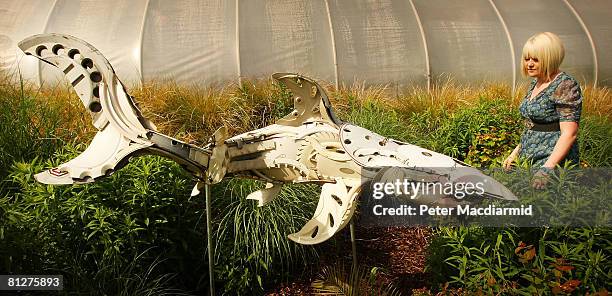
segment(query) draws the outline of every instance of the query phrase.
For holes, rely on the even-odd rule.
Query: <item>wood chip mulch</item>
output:
[[[428,282],[428,275],[424,272],[427,248],[432,237],[432,230],[426,227],[368,227],[362,226],[357,223],[355,229],[357,244],[357,254],[358,264],[370,267],[378,267],[382,270],[378,273],[382,283],[392,283],[404,295],[411,295],[417,291],[425,291],[429,289]],[[320,253],[319,266],[333,265],[341,262],[350,264],[352,259],[349,227],[347,226],[336,238],[322,244]],[[265,295],[273,296],[288,295],[312,295],[312,290],[310,286],[311,281],[307,279],[282,284],[267,291]],[[312,274],[309,278],[315,278],[317,274]]]

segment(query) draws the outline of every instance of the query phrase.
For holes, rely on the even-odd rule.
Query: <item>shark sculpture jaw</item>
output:
[[[515,196],[501,184],[474,169],[461,173],[455,168],[468,166],[453,158],[406,143],[393,140],[354,125],[343,123],[335,116],[325,90],[315,81],[297,74],[287,73],[275,73],[272,78],[291,89],[295,110],[272,125],[229,138],[224,128],[218,129],[203,148],[188,144],[157,132],[155,126],[144,118],[118,78],[109,62],[93,46],[72,36],[57,34],[45,34],[29,37],[18,45],[24,52],[60,69],[72,85],[91,116],[94,126],[99,130],[87,149],[71,161],[36,175],[36,181],[47,184],[72,184],[94,182],[123,167],[131,157],[144,154],[158,154],[176,161],[200,180],[191,193],[196,196],[204,183],[216,184],[226,177],[237,177],[257,179],[266,182],[265,188],[249,194],[247,198],[258,201],[259,206],[264,206],[277,197],[284,183],[315,183],[323,185],[315,213],[299,232],[289,235],[289,239],[302,244],[318,244],[330,238],[348,224],[354,212],[363,185],[375,176],[377,167],[388,166],[407,168],[422,166],[438,168],[433,174],[445,175],[450,181],[473,177],[488,178],[487,195],[503,199],[516,200]]]

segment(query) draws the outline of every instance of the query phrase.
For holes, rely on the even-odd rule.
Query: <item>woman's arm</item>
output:
[[[575,141],[576,141],[578,130],[578,122],[560,122],[560,129],[561,133],[559,138],[551,154],[543,166],[544,167],[552,169],[561,161],[566,157]]]
[[[560,122],[560,126],[561,134],[551,154],[543,166],[534,176],[532,183],[532,187],[539,189],[544,189],[548,180],[548,175],[550,170],[554,169],[557,164],[566,157],[577,137],[578,129],[578,122]]]

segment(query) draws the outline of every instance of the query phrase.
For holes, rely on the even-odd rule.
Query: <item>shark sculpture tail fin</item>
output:
[[[131,156],[139,154],[159,154],[170,157],[194,171],[200,171],[207,162],[207,152],[156,132],[156,127],[143,116],[106,58],[90,44],[72,36],[60,34],[42,34],[29,37],[19,43],[19,48],[27,55],[37,58],[41,61],[58,68],[72,86],[91,117],[94,126],[99,130],[86,150],[75,158],[53,169],[38,174],[34,177],[40,182],[48,184],[68,184],[92,182],[98,178],[106,176],[125,165]]]

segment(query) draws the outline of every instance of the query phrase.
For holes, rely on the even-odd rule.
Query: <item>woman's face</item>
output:
[[[540,68],[540,63],[538,59],[533,57],[528,57],[524,59],[525,67],[527,71],[528,76],[533,77],[535,78],[540,76],[541,75]]]

